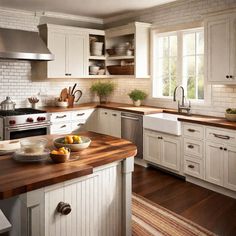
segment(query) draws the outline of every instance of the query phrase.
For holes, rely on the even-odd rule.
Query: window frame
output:
[[[151,74],[152,80],[151,87],[152,95],[152,99],[157,99],[163,102],[169,102],[173,101],[173,97],[161,96],[160,93],[158,95],[158,86],[159,82],[157,78],[156,70],[158,66],[157,66],[157,44],[156,39],[158,36],[161,37],[175,35],[177,36],[177,60],[176,81],[177,85],[183,85],[184,81],[183,74],[183,37],[184,33],[193,32],[204,31],[204,99],[200,100],[201,99],[189,99],[192,104],[201,105],[209,105],[211,102],[211,86],[207,82],[207,74],[206,51],[207,53],[206,44],[206,36],[203,25],[197,25],[199,26],[193,25],[195,26],[190,26],[181,28],[181,26],[174,30],[173,28],[168,30],[161,30],[154,27],[151,31]]]

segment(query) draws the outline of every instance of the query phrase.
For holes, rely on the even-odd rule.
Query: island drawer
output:
[[[199,125],[188,124],[184,124],[183,127],[183,135],[187,137],[201,139],[205,138],[204,137],[204,127]]]
[[[59,123],[57,124],[52,124],[50,127],[50,134],[66,134],[71,132],[71,123]]]

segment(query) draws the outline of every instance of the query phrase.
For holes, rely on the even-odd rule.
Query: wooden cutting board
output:
[[[68,98],[68,92],[67,88],[63,88],[65,89],[62,89],[60,96],[61,100],[64,101]]]

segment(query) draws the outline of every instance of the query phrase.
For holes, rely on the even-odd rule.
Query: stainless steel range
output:
[[[50,124],[50,114],[49,114],[44,111],[39,110],[30,108],[19,108],[19,109],[4,111],[5,110],[0,110],[0,135],[1,139],[5,140],[16,139],[26,137],[49,134]]]

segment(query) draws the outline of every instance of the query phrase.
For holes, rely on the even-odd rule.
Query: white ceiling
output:
[[[39,11],[46,11],[59,12],[69,14],[85,16],[92,17],[105,18],[120,14],[144,9],[171,2],[176,0],[0,0],[0,7],[6,7],[24,10]]]

